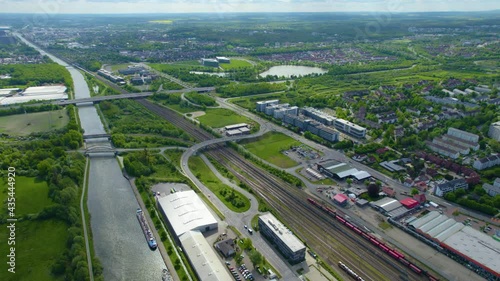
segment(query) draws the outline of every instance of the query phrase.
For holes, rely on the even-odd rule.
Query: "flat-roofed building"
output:
[[[233,130],[243,128],[248,128],[248,124],[246,123],[239,123],[237,124],[229,125],[224,127],[225,130]]]
[[[201,64],[204,66],[215,67],[219,67],[219,62],[215,59],[201,59]]]
[[[320,126],[318,129],[318,135],[322,138],[329,141],[334,142],[338,141],[339,139],[339,132],[329,127],[325,126]]]
[[[229,64],[230,63],[230,59],[226,57],[218,56],[217,55],[216,60],[220,63],[225,63]]]
[[[265,112],[265,108],[268,106],[273,105],[277,105],[279,102],[279,100],[269,100],[265,101],[260,101],[256,103],[256,110],[259,112]]]
[[[259,216],[258,223],[260,232],[278,247],[279,250],[283,255],[291,264],[295,264],[305,260],[305,256],[306,248],[304,244],[288,229],[281,223],[270,213],[267,213]]]
[[[310,107],[305,107],[301,109],[302,114],[325,125],[332,125],[335,119],[334,117],[323,112],[317,109]]]
[[[358,125],[343,119],[336,119],[334,122],[334,127],[338,130],[358,138],[364,138],[366,134],[366,128],[362,127]]]
[[[214,249],[208,243],[203,235],[200,231],[187,231],[180,236],[179,239],[183,249],[187,256],[191,265],[194,269],[199,280],[210,281],[224,281],[233,280],[226,268],[218,257]]]
[[[218,229],[218,223],[212,214],[196,193],[191,190],[188,191],[178,192],[159,198],[158,201],[160,212],[168,223],[170,228],[174,231],[177,238],[188,231],[194,230],[198,230],[202,232]]]

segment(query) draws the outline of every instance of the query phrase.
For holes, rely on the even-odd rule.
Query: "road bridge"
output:
[[[87,135],[83,135],[83,139],[85,140],[90,139],[102,138],[106,138],[108,139],[112,136],[109,134],[91,134]]]
[[[96,103],[102,101],[120,99],[136,99],[145,98],[156,94],[152,92],[145,92],[143,93],[134,93],[115,95],[101,96],[97,96],[89,98],[74,99],[68,100],[52,101],[51,104],[59,105],[63,106],[72,104],[91,103]],[[200,87],[196,88],[190,88],[178,90],[172,90],[164,91],[164,93],[171,94],[175,93],[198,92],[198,93],[214,91],[216,87]]]

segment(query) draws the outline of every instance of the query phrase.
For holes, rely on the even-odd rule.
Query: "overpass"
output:
[[[156,94],[152,92],[146,92],[144,93],[134,93],[115,95],[101,96],[97,96],[89,98],[74,99],[70,100],[55,101],[49,102],[52,104],[59,105],[63,106],[71,104],[92,103],[96,103],[102,101],[120,99],[136,99],[145,98]],[[196,92],[200,93],[214,91],[216,87],[200,87],[196,88],[190,88],[178,90],[172,90],[164,91],[164,93],[171,94],[175,93]]]
[[[102,138],[108,138],[108,139],[112,136],[109,134],[93,134],[89,135],[83,135],[83,139],[85,140],[89,139]]]

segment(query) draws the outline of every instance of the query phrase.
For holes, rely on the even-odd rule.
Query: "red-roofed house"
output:
[[[393,188],[386,186],[382,188],[382,192],[383,192],[388,195],[386,196],[393,197],[394,197],[396,193],[396,192]]]
[[[376,150],[376,153],[380,155],[381,154],[385,153],[385,152],[389,151],[389,148],[385,147],[384,148],[380,148]]]
[[[425,194],[417,194],[413,196],[413,199],[419,203],[420,204],[422,204],[426,202],[427,201],[426,198]]]

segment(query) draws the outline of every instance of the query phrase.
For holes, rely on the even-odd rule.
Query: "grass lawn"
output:
[[[53,220],[47,220],[43,221],[25,221],[16,223],[16,273],[14,274],[7,272],[6,268],[7,257],[3,250],[1,259],[2,269],[0,272],[0,280],[19,281],[29,280],[46,281],[63,280],[63,278],[56,278],[50,272],[51,265],[58,259],[59,259],[66,248],[67,234],[67,226],[64,222]],[[7,241],[7,231],[0,231],[0,241]],[[2,225],[2,229],[6,227]]]
[[[238,68],[248,67],[252,67],[252,64],[244,60],[235,59],[231,59],[229,64],[227,63],[220,63],[220,65],[224,70],[228,70]]]
[[[26,136],[34,132],[43,132],[62,128],[68,124],[69,118],[65,109],[59,110],[24,114],[20,114],[0,117],[0,133],[2,133],[17,136]]]
[[[189,160],[189,167],[200,181],[206,186],[231,210],[237,212],[243,212],[247,211],[250,207],[250,200],[238,191],[231,188],[222,183],[208,167],[200,157],[191,157]]]
[[[253,121],[243,116],[241,116],[232,111],[228,109],[217,108],[215,109],[207,109],[206,114],[197,118],[202,124],[209,126],[213,128],[220,128],[229,125],[240,123],[254,124],[254,128],[257,124]]]
[[[244,147],[249,151],[257,156],[262,159],[278,166],[282,168],[287,168],[292,167],[297,165],[298,163],[288,157],[281,152],[282,150],[286,150],[290,148],[290,146],[297,146],[301,143],[285,135],[280,133],[271,132],[265,134],[256,141],[249,142],[244,144]]]
[[[45,181],[37,180],[36,178],[17,176],[15,183],[15,189],[16,207],[15,212],[16,216],[27,214],[32,214],[40,212],[45,207],[50,205],[52,201],[48,196],[48,186]],[[1,182],[0,202],[4,202],[7,198],[8,186],[5,180]]]
[[[114,71],[118,71],[120,69],[125,69],[130,65],[132,65],[128,63],[124,63],[124,64],[111,65],[111,70]]]

